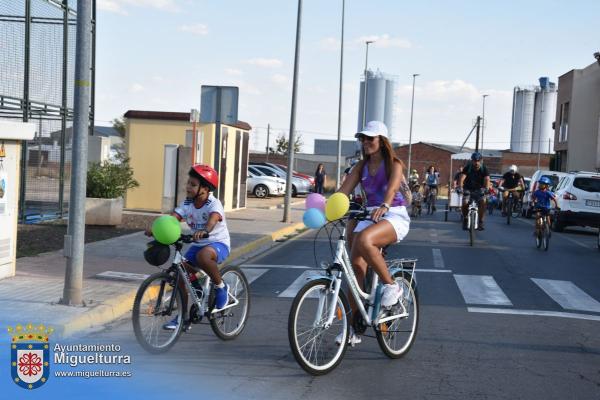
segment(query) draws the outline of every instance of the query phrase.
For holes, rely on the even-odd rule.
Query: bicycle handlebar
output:
[[[194,235],[192,234],[182,234],[180,237],[179,241],[180,241],[187,244],[195,242],[194,241]],[[207,238],[209,237],[209,233],[208,232],[204,232],[204,235],[202,235],[201,239]]]

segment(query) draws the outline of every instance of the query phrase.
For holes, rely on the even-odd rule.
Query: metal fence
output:
[[[19,221],[29,223],[44,219],[61,218],[68,210],[71,170],[72,131],[77,11],[76,0],[0,0],[0,119],[14,119],[37,124],[36,138],[23,144],[21,159],[21,188],[19,210]],[[93,126],[94,115],[96,3],[92,0],[92,81],[90,119],[90,126]]]

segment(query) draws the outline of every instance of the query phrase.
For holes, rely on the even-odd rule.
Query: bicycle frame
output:
[[[467,220],[467,226],[471,227],[471,222],[474,221],[474,229],[478,229],[478,219],[479,221],[478,212],[478,202],[474,201],[476,200],[470,197],[468,205]]]
[[[209,293],[211,281],[209,276],[202,271],[198,271],[203,275],[204,281],[202,288],[202,298],[198,297],[196,290],[192,285],[184,266],[185,259],[181,253],[181,249],[180,245],[176,249],[175,256],[172,263],[171,269],[175,269],[175,281],[174,288],[178,287],[181,277],[183,277],[183,281],[189,295],[192,297],[193,303],[197,305],[199,311],[199,315],[207,315],[207,310],[209,309],[207,292]],[[227,309],[236,306],[240,301],[229,291],[228,296],[233,301],[229,301],[227,305],[221,309],[213,309],[211,313],[221,312]],[[168,309],[168,314],[170,315],[174,306],[175,296],[171,296],[171,297]],[[163,281],[157,300],[157,304],[160,304],[164,290],[164,283]]]
[[[328,274],[327,278],[332,281],[332,286],[331,293],[334,299],[337,299],[341,287],[342,279],[346,280],[359,311],[366,325],[371,326],[376,326],[381,323],[405,317],[409,315],[401,301],[402,313],[382,318],[378,315],[380,306],[381,288],[378,275],[374,274],[370,293],[367,293],[360,289],[347,252],[345,239],[346,231],[346,224],[342,222],[343,226],[342,233],[338,239],[336,253],[334,261],[328,268]],[[409,284],[412,288],[414,280],[416,286],[414,270],[416,266],[416,260],[412,259],[400,259],[401,268],[389,268],[392,275],[399,270],[405,271],[402,262],[412,263],[412,269]],[[326,329],[330,327],[335,317],[336,308],[336,303],[332,301],[324,326]],[[322,311],[324,304],[324,299],[320,296],[319,301],[317,316],[322,315]],[[366,309],[364,303],[366,301],[369,307]],[[315,323],[320,322],[316,320]]]

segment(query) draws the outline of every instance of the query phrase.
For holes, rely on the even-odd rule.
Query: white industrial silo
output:
[[[514,92],[513,111],[513,121],[511,135],[511,151],[528,153],[531,152],[531,145],[533,134],[533,126],[535,99],[535,91],[531,89],[517,87]]]
[[[395,81],[388,78],[386,81],[386,94],[384,116],[384,122],[388,130],[388,137],[392,143],[393,142],[394,130],[394,116],[395,94]]]
[[[362,130],[363,112],[365,112],[365,123],[372,121],[385,121],[386,106],[387,94],[386,96],[387,82],[386,77],[380,72],[367,71],[367,74],[369,78],[367,86],[367,106],[366,111],[363,107],[364,93],[364,82],[360,82],[360,92],[358,102],[358,130]],[[393,99],[393,92],[390,97]]]
[[[532,139],[531,152],[536,153],[549,153],[553,151],[553,145],[554,131],[552,128],[552,123],[554,120],[556,111],[557,95],[556,85],[549,82],[548,78],[540,78],[540,90],[536,93],[534,121],[533,126],[533,135]]]

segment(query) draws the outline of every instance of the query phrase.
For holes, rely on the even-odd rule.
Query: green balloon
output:
[[[181,234],[181,229],[179,221],[174,217],[170,215],[163,215],[155,220],[152,226],[152,233],[155,239],[162,244],[169,245],[175,242],[180,238]]]

